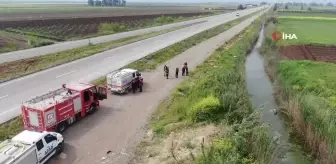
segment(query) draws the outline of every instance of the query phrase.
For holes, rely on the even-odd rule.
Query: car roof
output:
[[[33,144],[40,140],[44,135],[42,134],[44,133],[38,132],[25,130],[23,131],[14,137],[13,136],[12,140],[22,142],[28,144]]]

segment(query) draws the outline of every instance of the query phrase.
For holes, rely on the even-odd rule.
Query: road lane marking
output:
[[[0,100],[9,96],[8,94],[4,96],[2,96],[1,95]]]
[[[7,113],[17,109],[20,109],[21,106],[17,106],[15,107],[10,109],[4,112],[0,113],[0,116],[5,115]]]
[[[76,71],[77,70],[74,70],[60,75],[58,76],[55,77],[58,78],[59,78],[72,73]]]

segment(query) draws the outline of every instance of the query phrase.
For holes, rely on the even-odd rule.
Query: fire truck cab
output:
[[[104,87],[95,86],[90,84],[82,83],[71,83],[67,85],[63,84],[62,88],[52,91],[46,94],[32,99],[22,104],[22,113],[24,125],[24,128],[28,130],[39,131],[54,131],[63,132],[67,126],[79,120],[89,114],[94,113],[99,106],[99,101],[103,100],[107,98],[107,89]]]

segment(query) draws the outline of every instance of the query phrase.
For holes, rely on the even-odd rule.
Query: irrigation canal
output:
[[[275,112],[280,113],[278,109],[277,105],[273,96],[273,89],[272,84],[267,75],[264,69],[264,58],[260,55],[259,50],[262,45],[264,38],[264,25],[260,32],[258,40],[256,44],[251,52],[247,57],[245,65],[246,79],[247,87],[250,98],[252,105],[255,110],[260,110],[261,114],[261,121],[269,126],[270,133],[273,138],[278,144],[276,155],[272,164],[307,164],[311,163],[307,159],[300,147],[290,141],[289,129],[286,126],[285,121],[280,114],[276,114]]]

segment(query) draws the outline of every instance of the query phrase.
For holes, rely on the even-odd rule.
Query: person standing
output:
[[[179,70],[178,66],[176,69],[176,75],[175,73],[176,78],[178,78]]]
[[[166,77],[168,80],[169,76],[169,67],[167,67],[166,71],[165,75],[166,73]]]
[[[185,68],[183,64],[182,69],[182,76],[185,76]]]
[[[164,66],[164,76],[165,78],[168,67],[165,65]]]
[[[137,84],[136,79],[133,79],[132,82],[132,90],[134,94],[137,88],[137,86],[136,82]]]

